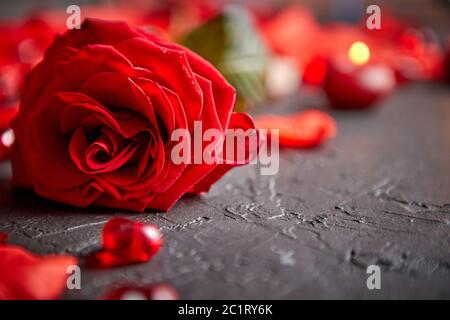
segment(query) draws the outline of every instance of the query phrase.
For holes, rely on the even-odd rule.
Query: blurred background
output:
[[[379,0],[373,1],[351,0],[236,0],[206,0],[202,2],[207,2],[213,4],[224,3],[249,4],[253,6],[278,8],[293,4],[298,4],[310,7],[315,13],[320,21],[325,21],[331,19],[337,18],[345,20],[359,19],[361,16],[362,8],[372,4],[377,4],[383,7],[387,7],[394,13],[399,16],[412,18],[420,23],[432,26],[439,30],[443,30],[449,27],[450,15],[450,0]],[[166,5],[170,3],[183,2],[191,2],[180,0],[114,0],[21,0],[4,0],[0,2],[0,18],[5,19],[18,18],[37,10],[60,8],[73,4],[81,6],[86,5],[96,5],[100,4],[114,6],[112,5],[122,4],[139,9],[152,9]]]

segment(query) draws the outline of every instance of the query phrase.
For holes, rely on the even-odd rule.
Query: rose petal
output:
[[[281,146],[300,148],[305,148],[314,147],[321,144],[325,140],[334,137],[337,131],[335,121],[327,114],[318,110],[309,110],[285,116],[269,115],[262,116],[256,119],[255,122],[258,129],[279,129],[279,142]],[[270,136],[270,131],[268,133]]]
[[[185,52],[192,70],[198,75],[211,81],[214,100],[216,107],[219,120],[223,129],[227,128],[230,120],[231,114],[235,104],[236,96],[235,90],[215,68],[208,62],[195,53],[186,48],[182,48]],[[147,36],[163,47],[169,48],[177,50],[181,50],[181,46],[158,39],[154,36],[150,34]]]
[[[62,293],[66,285],[66,281],[68,276],[67,269],[70,265],[77,265],[77,259],[71,256],[48,256],[38,257],[19,247],[8,245],[4,245],[0,247],[0,300],[7,300],[57,299]]]
[[[197,194],[200,194],[209,191],[212,185],[216,182],[231,169],[237,166],[237,164],[219,164],[207,175],[194,186],[190,192]],[[232,113],[229,125],[229,129],[241,129],[245,131],[249,129],[254,129],[255,127],[253,120],[250,116],[244,113]]]
[[[176,50],[163,47],[151,41],[140,38],[136,38],[123,42],[116,48],[125,55],[136,65],[154,71],[153,80],[161,84],[165,87],[177,93],[182,101],[190,129],[193,129],[193,121],[198,120],[202,109],[202,92],[188,62],[185,50]],[[146,52],[145,56],[139,53]],[[171,61],[170,65],[166,61]]]
[[[111,108],[122,109],[130,109],[146,116],[149,122],[157,129],[157,123],[152,104],[149,98],[139,86],[131,79],[117,72],[102,72],[94,75],[82,85],[80,91],[90,97]]]

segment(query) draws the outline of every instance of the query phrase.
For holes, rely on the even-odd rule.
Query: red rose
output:
[[[162,41],[155,36],[121,22],[87,19],[79,30],[73,30],[58,38],[47,51],[42,62],[31,71],[26,81],[18,115],[12,123],[16,139],[12,152],[13,186],[32,188],[43,197],[81,207],[93,205],[142,211],[148,208],[166,211],[184,194],[191,191],[205,191],[229,166],[214,164],[174,164],[171,160],[171,151],[175,144],[170,138],[175,128],[193,131],[194,121],[201,121],[203,129],[214,128],[223,133],[230,125],[245,129],[254,127],[248,115],[232,112],[236,92],[211,65],[190,51],[178,45]]]

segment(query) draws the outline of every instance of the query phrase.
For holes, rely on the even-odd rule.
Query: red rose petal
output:
[[[178,300],[178,294],[176,290],[172,287],[166,284],[155,284],[145,287],[125,286],[115,289],[111,290],[99,299],[104,300]]]
[[[303,75],[303,79],[304,83],[309,85],[318,86],[322,85],[326,78],[327,64],[326,59],[322,56],[318,55],[313,58],[305,65]]]
[[[105,268],[136,263],[146,262],[159,251],[163,243],[162,235],[158,228],[151,224],[146,224],[129,220],[124,218],[112,218],[105,226],[102,233],[103,241],[103,249],[88,256],[86,263],[92,267]]]
[[[68,276],[67,269],[70,265],[75,265],[77,262],[76,258],[71,256],[48,256],[38,257],[17,246],[4,245],[0,247],[0,300],[14,300],[57,299],[61,294],[66,286],[66,281]]]
[[[316,110],[309,110],[298,113],[284,116],[272,115],[266,115],[254,120],[258,129],[279,129],[279,140],[280,146],[303,148],[313,147],[319,145],[326,139],[334,137],[337,131],[334,119],[326,113]]]
[[[240,164],[222,164],[216,166],[210,173],[201,180],[192,188],[190,192],[196,194],[201,194],[209,191],[212,185],[216,182],[231,169],[239,165]],[[250,130],[256,128],[253,120],[247,113],[241,113],[233,112],[230,120],[228,129],[242,129],[245,131]],[[245,162],[250,162],[256,155],[247,152]],[[246,146],[247,150],[249,150],[247,144]],[[223,149],[226,150],[226,145]],[[236,148],[234,152],[237,152]]]

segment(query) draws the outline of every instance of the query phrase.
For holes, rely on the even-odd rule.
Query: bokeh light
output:
[[[348,52],[348,55],[351,62],[357,65],[363,65],[367,63],[369,61],[370,57],[370,51],[368,47],[364,42],[360,41],[355,41],[351,46]]]

